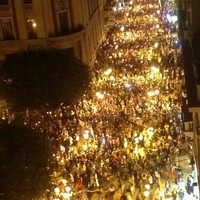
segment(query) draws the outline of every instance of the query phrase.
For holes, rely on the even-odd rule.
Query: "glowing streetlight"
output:
[[[65,187],[66,192],[68,192],[68,194],[71,190],[72,189],[68,186]]]
[[[159,72],[159,68],[158,68],[154,66],[153,67],[152,65],[151,70],[156,73]]]
[[[148,184],[146,184],[145,187],[148,191],[150,189],[150,185]]]
[[[139,138],[139,140],[143,140],[143,135],[140,135]]]
[[[158,48],[159,44],[157,41],[154,45],[155,48]]]
[[[32,25],[34,28],[37,26],[36,22],[33,22]]]
[[[147,95],[151,97],[152,95],[153,97],[153,93],[154,92],[151,91],[147,92]]]
[[[160,25],[158,23],[155,27],[157,28],[155,29],[159,29],[160,27]]]
[[[131,86],[131,84],[127,83],[125,85],[126,88],[130,88]]]
[[[56,195],[57,197],[59,195],[60,191],[59,187],[55,187],[57,188],[54,188],[54,192]]]
[[[125,28],[123,27],[125,26],[123,26],[119,29],[123,32]]]
[[[87,130],[85,130],[83,136],[85,140],[86,138],[86,141],[89,137],[89,131]]]
[[[101,93],[100,92],[96,92],[96,96],[101,99],[105,98],[103,97],[105,96]]]
[[[159,94],[159,90],[155,90],[154,92],[156,96],[157,95]]]
[[[160,91],[158,90],[153,90],[155,91],[151,91],[147,92],[147,95],[151,97],[159,94]]]
[[[112,71],[112,69],[110,68],[105,71],[104,72],[105,75],[109,75]]]
[[[148,193],[150,192],[146,190],[145,192],[144,190],[144,196],[147,197],[148,197],[150,193]]]

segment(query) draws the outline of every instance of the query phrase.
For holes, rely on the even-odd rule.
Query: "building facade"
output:
[[[180,21],[183,35],[182,39],[183,47],[183,58],[185,70],[185,77],[187,90],[188,102],[188,109],[191,116],[191,122],[189,119],[185,124],[185,132],[192,132],[193,146],[193,151],[196,163],[197,171],[198,183],[198,187],[200,182],[200,38],[199,40],[200,34],[200,19],[199,15],[200,5],[200,0],[180,0],[180,13],[182,21]]]
[[[0,0],[0,60],[4,59],[6,54],[9,54],[30,48],[45,48],[50,47],[69,50],[76,56],[84,62],[90,64],[94,60],[95,52],[104,36],[104,13],[105,0]]]

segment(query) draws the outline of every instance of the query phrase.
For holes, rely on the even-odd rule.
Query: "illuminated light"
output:
[[[151,74],[148,76],[152,79],[154,79],[154,74]]]
[[[133,3],[133,1],[130,1],[129,4],[132,5]]]
[[[158,68],[154,66],[152,66],[151,69],[152,71],[157,73],[158,71],[159,73],[159,68]]]
[[[85,140],[86,138],[86,141],[89,137],[89,131],[87,130],[85,130],[83,136]]]
[[[149,96],[153,96],[153,92],[152,91],[148,91],[150,92],[147,92],[148,97]]]
[[[110,76],[110,80],[113,81],[115,80],[115,77],[114,76]]]
[[[159,43],[156,42],[154,45],[155,48],[158,48],[159,44]]]
[[[146,184],[145,187],[148,191],[150,189],[150,185],[148,184]]]
[[[67,180],[66,179],[62,179],[61,183],[62,182],[65,186],[67,184]]]
[[[158,95],[159,94],[159,90],[154,90],[156,91],[151,91],[147,92],[147,95],[151,97],[152,96]]]
[[[115,49],[118,49],[118,45],[117,46],[116,44]]]
[[[60,150],[63,154],[65,151],[65,147],[61,145],[60,148]]]
[[[61,159],[60,158],[60,156],[56,156],[57,160]]]
[[[158,23],[155,27],[157,28],[155,29],[159,29],[160,27],[160,25]]]
[[[114,6],[113,11],[116,12],[117,10],[116,6],[115,8]]]
[[[150,193],[148,192],[150,191],[144,191],[144,196],[147,197],[148,197]]]
[[[160,14],[160,10],[157,10],[157,14]]]
[[[129,15],[129,13],[126,13],[127,18]]]
[[[80,139],[78,135],[76,137],[76,141],[80,141],[78,140]]]
[[[155,90],[154,93],[155,91],[155,95],[159,94],[159,90]]]
[[[97,91],[96,95],[98,98],[103,99],[104,97],[104,95],[102,93],[98,92]]]
[[[139,143],[139,139],[137,138],[135,138],[135,142],[136,144]]]
[[[68,194],[71,190],[72,189],[68,186],[65,187],[66,192],[68,192]]]
[[[172,23],[174,23],[178,21],[178,17],[176,15],[172,16],[171,20],[172,18]]]
[[[131,84],[127,83],[125,85],[126,88],[130,88],[131,86]]]
[[[37,26],[36,22],[33,22],[32,25],[34,28]]]
[[[140,135],[139,138],[139,140],[142,140],[143,139],[143,135]]]
[[[112,69],[110,68],[105,71],[104,72],[105,75],[109,75],[112,71]]]
[[[123,26],[119,29],[123,32],[125,28],[123,27],[125,26]]]
[[[128,146],[128,142],[126,138],[124,138],[124,148],[127,148]]]
[[[135,137],[137,137],[137,133],[135,131],[134,136]]]
[[[57,196],[60,192],[60,190],[57,186],[55,189],[54,187],[54,191],[56,194]]]

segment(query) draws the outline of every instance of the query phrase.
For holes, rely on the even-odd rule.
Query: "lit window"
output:
[[[0,0],[0,5],[8,5],[9,3],[9,1],[7,0]]]

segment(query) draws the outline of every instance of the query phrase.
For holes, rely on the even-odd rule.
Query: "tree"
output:
[[[3,199],[22,200],[27,200],[38,199],[45,194],[45,192],[50,186],[50,177],[51,169],[50,165],[53,152],[50,143],[49,139],[45,133],[38,133],[25,127],[20,126],[12,124],[0,123],[0,184],[0,193],[3,193]]]
[[[90,70],[88,66],[77,59],[70,54],[60,50],[54,49],[42,49],[38,50],[30,50],[21,52],[7,56],[1,70],[1,94],[5,94],[2,96],[12,105],[18,107],[27,108],[40,108],[46,105],[53,107],[57,107],[60,103],[65,103],[69,105],[79,98],[89,87],[90,82],[91,78]]]

